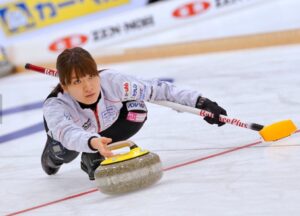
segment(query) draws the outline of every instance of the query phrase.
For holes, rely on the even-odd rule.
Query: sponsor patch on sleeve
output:
[[[130,99],[129,96],[130,98],[131,90],[130,83],[127,81],[123,83],[123,88],[122,86],[123,94],[123,99],[126,100]]]
[[[127,120],[129,121],[136,122],[144,122],[146,118],[147,114],[145,113],[141,113],[129,112],[127,116]]]
[[[141,90],[141,88],[138,83],[135,82],[131,82],[128,81],[124,82],[122,87],[123,95],[123,100],[135,100],[140,97],[143,92],[143,90]]]
[[[145,103],[142,101],[130,101],[132,102],[128,102],[126,103],[127,109],[128,111],[135,110],[140,110],[147,111],[147,109]]]

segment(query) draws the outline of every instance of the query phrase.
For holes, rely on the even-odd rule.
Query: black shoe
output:
[[[45,147],[42,154],[41,161],[42,167],[45,172],[49,175],[53,175],[57,173],[63,163],[63,160],[57,157],[54,152],[57,151],[61,151],[62,149],[62,148],[60,143],[54,140],[50,140],[48,139],[46,143]]]
[[[95,180],[94,173],[95,171],[103,160],[105,159],[103,156],[98,153],[82,153],[81,158],[81,169],[87,173],[89,177],[90,180]]]

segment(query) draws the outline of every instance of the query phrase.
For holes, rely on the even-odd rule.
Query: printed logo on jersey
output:
[[[117,112],[115,107],[113,106],[108,106],[105,108],[107,109],[102,112],[101,111],[101,116],[103,120],[103,125],[105,128],[111,125],[115,120],[118,116],[117,117]]]
[[[64,115],[65,119],[67,120],[71,120],[71,118],[70,114],[65,112]]]
[[[143,86],[143,88],[135,82],[131,82],[127,81],[123,83],[123,95],[122,99],[125,100],[138,100],[136,99],[143,100],[145,98],[145,94],[146,86]]]
[[[127,109],[128,111],[135,110],[140,110],[147,111],[147,109],[144,102],[140,101],[131,101],[133,102],[128,102],[126,103]]]
[[[139,100],[144,100],[146,96],[146,87],[144,84],[143,88],[139,88]]]
[[[197,0],[199,1],[194,1],[190,3],[188,3],[178,8],[173,12],[173,16],[177,18],[187,18],[192,17],[196,15],[198,15],[207,11],[210,7],[210,3],[206,1]]]
[[[136,83],[132,83],[132,97],[135,98],[136,98],[138,91],[138,85]]]
[[[123,99],[127,100],[128,98],[129,100],[130,90],[130,83],[128,82],[124,82],[123,85]]]
[[[141,113],[129,112],[127,116],[127,120],[129,121],[136,122],[144,122],[146,118],[147,114],[145,113]]]
[[[91,119],[89,118],[82,126],[83,129],[87,130],[91,125]]]

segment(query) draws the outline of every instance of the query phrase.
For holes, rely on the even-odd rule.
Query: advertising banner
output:
[[[114,7],[127,4],[131,1],[127,0],[106,0],[104,1],[98,0],[30,0],[25,0],[21,1],[12,1],[8,3],[0,5],[0,19],[4,32],[8,35],[14,35],[31,30],[38,29],[50,25],[58,23],[78,17],[90,14],[101,11],[107,10]]]
[[[155,4],[132,11],[93,22],[76,29],[65,29],[64,31],[54,32],[40,39],[36,39],[25,43],[20,43],[13,47],[13,54],[12,58],[15,64],[19,65],[28,61],[45,63],[55,61],[57,55],[65,49],[77,46],[80,46],[88,50],[94,55],[106,55],[111,46],[115,46],[119,43],[123,43],[144,36],[174,28],[190,23],[202,21],[213,18],[226,13],[232,13],[251,6],[257,3],[264,3],[264,0],[241,0],[237,1],[233,0],[174,0]]]

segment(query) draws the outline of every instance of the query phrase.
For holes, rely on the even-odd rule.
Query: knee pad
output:
[[[61,143],[50,138],[50,149],[51,154],[50,154],[53,159],[56,160],[60,161],[64,163],[68,163],[74,160],[79,154],[79,152],[74,151],[66,149],[67,148],[63,147]]]

